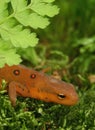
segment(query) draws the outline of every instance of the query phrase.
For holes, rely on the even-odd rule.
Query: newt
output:
[[[6,65],[2,68],[0,68],[0,86],[2,86],[2,80],[4,79],[6,82],[6,89],[8,93],[10,100],[13,106],[17,105],[16,104],[17,95],[18,96],[28,97],[42,100],[46,102],[52,102],[60,104],[69,105],[73,105],[77,103],[78,101],[78,96],[75,89],[73,85],[60,80],[53,77],[45,74],[44,71],[39,71],[34,70],[22,65],[16,65],[10,66]],[[1,89],[3,87],[0,87],[0,88]]]

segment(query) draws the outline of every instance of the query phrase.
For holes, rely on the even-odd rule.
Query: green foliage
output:
[[[20,63],[18,62],[21,62],[20,56],[17,54],[16,55],[16,50],[12,48],[10,42],[9,44],[5,42],[2,40],[0,40],[0,67],[4,66],[5,62],[6,63],[10,65],[13,65],[13,63],[18,64]],[[15,60],[15,62],[12,61]],[[11,58],[10,59],[10,57],[11,57]]]
[[[36,65],[42,61],[40,57],[39,57],[34,49],[34,48],[29,47],[26,49],[27,48],[19,49],[18,48],[18,53],[21,55],[24,60],[29,61],[29,63],[33,64],[32,65]],[[33,66],[31,66],[31,67],[32,67]]]
[[[95,71],[94,67],[95,59],[95,37],[90,37],[92,38],[84,38],[77,41],[76,42],[74,45],[74,48],[77,49],[78,47],[79,51],[79,55],[78,53],[79,56],[75,58],[71,64],[71,65],[76,66],[78,66],[73,68],[78,69],[78,72],[84,74],[85,72],[88,73],[86,72],[94,73]],[[80,66],[77,65],[80,64]]]
[[[49,21],[49,17],[53,17],[54,15],[58,14],[59,10],[57,6],[56,5],[52,5],[53,0],[48,1],[46,0],[35,0],[31,1],[27,0],[6,0],[0,0],[0,44],[4,44],[4,47],[5,45],[7,49],[3,49],[5,48],[1,45],[2,46],[0,49],[1,58],[0,67],[4,65],[6,63],[10,65],[15,64],[17,64],[21,62],[21,59],[18,53],[17,55],[16,52],[17,48],[21,48],[19,49],[30,47],[34,47],[37,45],[38,41],[38,39],[36,35],[33,31],[33,29],[35,29],[39,28],[44,29],[50,23]],[[11,48],[10,46],[11,44]],[[7,54],[9,55],[6,55]],[[6,60],[7,59],[9,60]]]
[[[56,1],[57,4],[60,8],[60,12],[57,16],[52,19],[52,23],[55,23],[53,24],[52,24],[47,28],[45,30],[39,31],[40,36],[43,42],[46,41],[46,42],[51,44],[51,49],[56,50],[56,48],[67,56],[69,60],[68,64],[69,68],[72,72],[73,73],[89,73],[87,72],[95,73],[95,57],[95,47],[94,45],[95,29],[94,25],[95,21],[95,13],[92,12],[95,12],[95,1],[93,0],[83,0],[85,1],[79,0],[74,0],[70,1],[64,0],[65,1],[58,0],[60,1]],[[47,39],[44,38],[47,37]],[[57,62],[56,63],[57,65]]]
[[[50,51],[50,53],[48,57],[50,57],[46,59],[47,64],[50,65],[52,65],[50,66],[54,69],[61,69],[61,68],[66,66],[67,65],[69,61],[68,56],[61,52],[62,51],[57,50],[54,50]],[[56,62],[57,60],[58,64]]]

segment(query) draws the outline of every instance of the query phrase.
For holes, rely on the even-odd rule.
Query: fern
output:
[[[19,64],[21,61],[20,55],[15,53],[17,53],[17,48],[23,49],[22,48],[34,47],[37,45],[38,41],[38,39],[35,33],[31,30],[40,28],[43,29],[47,26],[49,25],[49,17],[53,17],[54,15],[58,14],[59,10],[57,6],[52,4],[52,3],[54,0],[18,0],[0,0],[0,55],[0,67],[1,67],[6,63],[10,65],[15,64]]]

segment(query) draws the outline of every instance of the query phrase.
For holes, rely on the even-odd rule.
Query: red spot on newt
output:
[[[15,70],[12,72],[16,75],[19,75],[20,73],[20,71],[19,70]]]
[[[7,83],[7,90],[11,101],[14,106],[16,103],[16,99],[17,95],[19,95],[25,97],[29,97],[42,100],[48,102],[53,102],[66,105],[72,105],[76,104],[78,100],[78,96],[75,90],[73,85],[69,83],[67,83],[63,81],[56,79],[54,77],[46,75],[43,71],[41,72],[36,71],[28,68],[24,66],[19,65],[15,65],[11,66],[5,65],[5,67],[1,68],[0,71],[0,86],[2,82],[2,78],[3,80],[4,78]]]
[[[31,76],[29,76],[33,79],[36,78],[36,74],[31,74]]]

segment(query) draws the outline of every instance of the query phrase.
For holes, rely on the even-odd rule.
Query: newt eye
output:
[[[58,94],[58,98],[60,99],[64,99],[66,96],[63,94]]]
[[[36,74],[31,74],[30,78],[31,77],[33,79],[37,78],[36,77]]]
[[[17,77],[20,73],[20,70],[14,70],[13,72]]]

